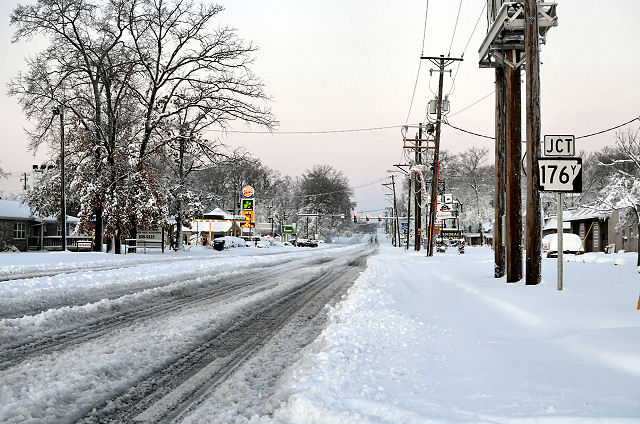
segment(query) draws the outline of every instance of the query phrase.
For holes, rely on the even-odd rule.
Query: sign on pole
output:
[[[575,156],[575,135],[545,135],[544,138],[543,155],[549,157],[571,157]]]
[[[255,191],[253,187],[251,186],[246,186],[242,189],[242,193],[243,197],[247,198],[251,198],[254,197],[255,193]]]
[[[543,157],[538,159],[540,173],[539,178],[539,191],[557,191],[557,250],[558,254],[557,271],[557,290],[563,290],[563,236],[564,232],[563,223],[563,192],[582,193],[582,159],[575,157],[575,135],[544,135]]]
[[[253,211],[247,211],[242,211],[242,215],[244,216],[245,220],[240,226],[244,228],[254,228],[255,226],[254,213]]]
[[[453,202],[453,194],[449,193],[447,193],[443,195],[444,199],[444,203],[447,204],[452,204]]]
[[[282,228],[282,233],[293,233],[294,231],[294,226],[292,225],[283,225]]]
[[[543,157],[538,159],[539,169],[539,190],[541,191],[582,193],[582,158],[553,158]]]
[[[246,198],[242,200],[242,210],[245,211],[253,211],[254,209],[254,199],[246,199]]]

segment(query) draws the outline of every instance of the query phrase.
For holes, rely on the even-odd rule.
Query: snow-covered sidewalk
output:
[[[523,282],[512,284],[493,278],[493,254],[489,248],[468,248],[465,255],[447,253],[426,259],[423,254],[383,246],[380,254],[369,259],[369,267],[352,288],[349,297],[330,313],[332,323],[282,383],[280,396],[287,400],[274,414],[274,421],[300,423],[380,422],[401,423],[640,423],[640,311],[636,310],[640,288],[640,279],[635,266],[636,254],[607,255],[622,266],[608,260],[565,263],[564,292],[556,289],[556,259],[543,259],[543,283],[537,286],[525,286]],[[272,418],[262,417],[261,421],[270,422]]]

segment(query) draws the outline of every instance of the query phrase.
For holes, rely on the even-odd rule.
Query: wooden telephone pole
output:
[[[409,225],[411,216],[412,190],[412,177],[410,172],[408,175],[408,191],[407,214],[407,223],[406,246],[406,250],[408,250],[409,249],[410,229]]]
[[[422,56],[421,59],[426,59],[430,61],[438,67],[439,76],[438,93],[436,111],[436,129],[433,162],[433,168],[431,186],[431,193],[429,213],[427,256],[433,256],[433,252],[435,243],[435,225],[437,206],[437,201],[439,181],[439,153],[441,129],[443,87],[443,83],[445,68],[456,61],[462,61],[462,58],[455,58],[445,57],[441,55],[437,57]]]
[[[495,145],[495,186],[494,209],[495,214],[494,219],[493,235],[494,247],[494,278],[500,278],[504,276],[506,272],[506,257],[505,242],[502,237],[503,229],[503,224],[502,220],[505,213],[505,196],[506,158],[505,154],[506,148],[506,84],[505,71],[504,67],[495,67],[496,102]]]
[[[402,248],[402,244],[400,241],[400,229],[398,212],[397,205],[397,201],[395,183],[395,179],[393,175],[391,177],[391,183],[383,183],[382,185],[388,188],[391,186],[393,198],[393,214],[392,219],[393,219],[392,223],[395,227],[393,230],[393,243],[394,247],[398,247]]]
[[[393,191],[394,207],[394,211],[396,227],[398,244],[398,247],[402,247],[400,241],[400,229],[398,212],[397,205],[395,182],[394,176],[393,175],[391,176],[392,182]]]
[[[521,90],[520,69],[509,66],[505,68],[506,80],[506,220],[506,253],[507,259],[506,268],[507,282],[516,282],[522,279],[523,270],[522,249],[522,218],[521,173],[521,139]],[[513,63],[518,63],[518,51],[512,51],[507,54],[508,59]]]
[[[541,229],[542,231],[540,197],[538,187],[539,176],[538,159],[540,155],[541,126],[540,103],[539,50],[538,7],[536,0],[524,0],[526,75],[526,124],[527,146],[527,204],[526,227],[526,285],[538,285],[541,281]]]
[[[420,192],[421,194],[420,180],[417,175],[414,175],[415,184],[414,195],[414,202],[415,206],[414,219],[415,223],[414,230],[414,250],[419,251],[421,247],[421,230],[422,212],[420,202]],[[423,162],[421,161],[422,153],[421,149],[422,145],[422,134],[423,128],[421,122],[418,128],[417,147],[415,150],[415,159],[416,165],[420,165]]]
[[[498,170],[501,166],[502,136],[502,68],[506,74],[506,178],[506,271],[508,283],[522,280],[522,223],[520,178],[521,142],[520,67],[525,63],[526,79],[527,198],[526,227],[526,284],[538,284],[541,280],[541,221],[538,182],[539,175],[538,160],[540,153],[540,114],[539,37],[546,39],[547,31],[558,25],[557,12],[557,3],[550,1],[522,0],[510,2],[487,0],[487,8],[490,25],[479,50],[479,67],[496,68],[496,187],[494,239],[496,248],[495,261],[495,277],[502,277],[502,257],[500,248],[501,198],[501,176]]]

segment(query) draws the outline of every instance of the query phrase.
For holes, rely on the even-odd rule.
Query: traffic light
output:
[[[381,215],[378,215],[378,220],[380,223],[381,219]]]
[[[358,214],[354,213],[353,218],[353,222],[356,223],[357,223],[357,215]]]
[[[370,215],[366,215],[366,217],[365,217],[367,222],[369,222],[370,217],[368,216]]]

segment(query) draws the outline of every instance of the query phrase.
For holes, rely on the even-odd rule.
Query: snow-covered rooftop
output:
[[[0,219],[9,219],[30,220],[32,219],[37,221],[54,222],[58,220],[56,216],[41,217],[32,213],[28,205],[26,205],[18,201],[0,199]],[[75,217],[67,216],[67,222],[79,222],[79,219]]]
[[[590,219],[607,219],[611,214],[606,212],[596,210],[592,208],[583,207],[574,210],[570,210],[563,212],[563,221],[574,221]]]

